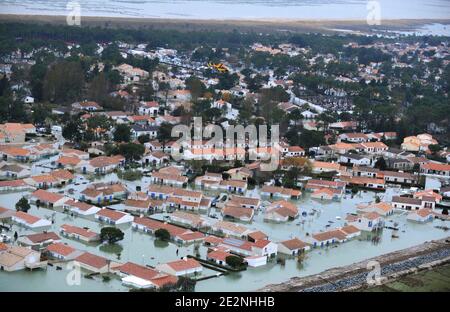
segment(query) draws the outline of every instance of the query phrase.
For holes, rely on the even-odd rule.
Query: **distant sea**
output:
[[[81,16],[129,17],[187,19],[329,19],[333,20],[340,19],[352,19],[365,20],[368,14],[367,4],[368,0],[232,0],[75,0],[81,6]],[[390,19],[445,19],[450,18],[450,0],[378,0],[381,18]],[[73,1],[63,0],[0,0],[0,14],[26,14],[49,15],[64,15],[68,14],[67,4]]]

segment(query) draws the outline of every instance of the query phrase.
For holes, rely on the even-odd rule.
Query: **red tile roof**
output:
[[[117,221],[128,214],[121,212],[118,211],[105,208],[97,212],[97,215],[105,217],[115,221]]]
[[[36,197],[38,199],[42,201],[51,203],[55,203],[61,199],[65,197],[64,196],[51,192],[45,190],[41,190],[41,189],[32,193],[32,197]]]
[[[46,250],[50,252],[58,254],[63,256],[67,256],[71,254],[76,251],[76,249],[72,247],[62,243],[54,243],[48,246],[47,246]]]
[[[41,220],[41,219],[37,217],[21,211],[19,211],[14,214],[15,217],[23,220],[27,223],[29,224],[33,224]]]
[[[290,250],[302,249],[309,245],[297,238],[293,238],[295,239],[292,239],[281,242],[280,243]]]
[[[84,237],[88,238],[92,238],[97,236],[99,234],[90,230],[75,226],[73,226],[68,224],[64,224],[61,227],[66,233],[70,233],[77,234]]]
[[[159,275],[159,272],[153,269],[143,266],[130,262],[128,262],[124,264],[114,268],[114,270],[116,270],[128,275],[132,275],[148,281],[150,281]]]
[[[108,260],[105,258],[92,254],[88,252],[86,252],[76,258],[75,260],[79,262],[90,266],[98,269],[102,268],[108,264]]]
[[[167,265],[177,272],[183,271],[196,268],[200,268],[202,267],[200,263],[194,259],[190,258],[185,258],[187,259],[183,259],[167,263]]]
[[[218,260],[221,261],[226,261],[226,258],[230,256],[232,256],[233,255],[229,253],[224,251],[219,250],[215,250],[213,251],[212,251],[207,254],[207,258],[212,259]]]
[[[56,233],[52,232],[46,232],[48,233],[43,232],[43,233],[32,234],[24,236],[25,237],[29,239],[32,243],[39,243],[44,242],[50,240],[56,241],[60,240],[60,238]]]

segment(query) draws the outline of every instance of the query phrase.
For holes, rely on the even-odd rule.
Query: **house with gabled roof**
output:
[[[64,157],[77,158],[81,160],[89,160],[89,153],[77,149],[69,148],[63,148],[63,150],[61,152],[61,156]]]
[[[178,281],[177,277],[156,270],[148,267],[139,265],[132,262],[127,262],[127,263],[116,266],[110,270],[120,276],[123,285],[135,288],[139,288],[143,289],[154,288],[158,289],[164,286],[173,285]]]
[[[443,197],[443,196],[436,192],[430,189],[427,189],[427,190],[415,192],[413,195],[414,198],[417,198],[422,200],[426,200],[432,198],[434,198],[434,202],[436,203],[440,203],[442,201]]]
[[[245,257],[250,256],[256,256],[273,257],[277,255],[278,249],[278,245],[268,240],[259,240],[255,242],[252,242],[235,238],[227,237],[222,240],[218,245],[218,247],[225,248],[234,253]]]
[[[227,204],[222,210],[222,214],[224,218],[230,218],[234,220],[238,220],[244,222],[249,222],[253,219],[254,213],[254,209],[250,208],[248,208]]]
[[[108,224],[115,225],[125,224],[133,222],[134,218],[134,217],[126,213],[106,208],[104,208],[100,210],[95,214],[95,219],[99,221],[99,222],[103,222]]]
[[[202,187],[206,189],[219,189],[219,186],[222,180],[222,174],[218,173],[216,173],[206,172],[205,175],[196,177],[195,180],[195,185],[199,187]]]
[[[21,211],[17,211],[11,218],[13,222],[28,228],[35,229],[39,228],[48,227],[52,225],[51,221],[37,217],[27,213]]]
[[[359,230],[369,232],[378,230],[384,227],[384,221],[381,215],[375,212],[366,212],[362,214],[351,214],[347,215],[346,219],[345,219],[348,225],[352,225],[359,229]]]
[[[216,249],[211,251],[207,253],[206,259],[210,261],[212,261],[219,265],[225,266],[227,265],[226,260],[227,257],[233,256],[234,255],[226,251],[222,250],[216,248]]]
[[[65,156],[61,155],[56,162],[58,168],[64,168],[72,170],[75,170],[77,167],[83,163],[83,160],[77,157],[69,156]]]
[[[311,242],[313,247],[322,247],[327,246],[338,243],[342,243],[346,241],[347,237],[346,233],[345,233],[338,229],[333,229],[335,230],[330,230],[313,234],[312,234],[311,238]]]
[[[74,262],[80,266],[83,269],[93,273],[106,273],[110,271],[111,260],[105,258],[88,252],[85,252],[80,255],[74,259]]]
[[[421,209],[412,211],[407,215],[407,220],[410,221],[420,223],[432,222],[435,217],[435,214],[432,209],[424,208]]]
[[[145,102],[141,101],[138,110],[139,115],[157,116],[159,111],[160,106],[158,102],[154,101],[149,101]]]
[[[244,194],[246,191],[248,186],[246,181],[229,179],[230,180],[222,180],[219,184],[219,189],[232,193]]]
[[[286,240],[278,243],[278,252],[283,254],[295,256],[303,252],[310,250],[310,246],[308,243],[304,242],[297,238],[293,238],[293,239]]]
[[[69,260],[73,260],[79,256],[83,254],[83,251],[78,250],[68,245],[63,243],[58,242],[56,243],[50,244],[50,245],[46,247],[45,252],[49,257],[59,260],[67,261]]]
[[[27,268],[46,267],[48,262],[40,262],[41,253],[30,248],[15,246],[7,245],[7,249],[0,253],[0,268],[5,271],[8,272],[23,270]]]
[[[331,188],[324,187],[324,188],[317,189],[312,192],[311,197],[311,198],[323,200],[335,200],[337,201],[341,199],[342,195],[342,190]]]
[[[14,215],[15,211],[15,210],[5,208],[0,206],[0,220],[5,220],[9,219]]]
[[[23,179],[18,179],[20,180],[14,180],[0,181],[0,191],[5,192],[11,192],[24,191],[35,190],[35,188],[26,183]]]
[[[429,207],[425,207],[425,203],[424,199],[410,197],[404,196],[393,196],[391,202],[392,207],[395,209],[414,210],[418,210],[422,208],[427,208]],[[429,200],[433,202],[435,201],[435,199],[431,197],[425,199]]]
[[[165,172],[156,171],[158,172],[153,172],[151,178],[151,182],[155,184],[161,184],[165,185],[181,187],[185,185],[188,181],[188,177],[176,174],[164,173]]]
[[[347,238],[350,239],[361,235],[361,230],[358,228],[352,225],[347,225],[340,228],[338,229],[341,231],[345,234],[346,234]]]
[[[182,258],[184,259],[169,262],[162,264],[157,265],[155,268],[157,270],[169,274],[173,276],[187,276],[200,274],[203,270],[202,266],[197,260],[190,258]]]
[[[39,189],[32,193],[30,197],[30,202],[40,206],[46,206],[51,208],[62,207],[63,207],[66,202],[70,200],[71,199],[63,195],[44,190]]]
[[[92,159],[86,162],[83,162],[77,165],[77,170],[84,174],[88,173],[91,174],[105,174],[111,172],[117,168],[122,167],[125,163],[125,158],[119,154],[114,156],[99,156]]]
[[[264,221],[282,222],[286,222],[293,219],[297,218],[299,214],[297,206],[291,202],[284,200],[276,201],[266,208],[264,216]]]
[[[450,177],[450,164],[432,163],[426,163],[428,164],[421,165],[420,170],[421,173],[425,174],[442,176],[446,177]]]
[[[17,164],[12,164],[4,163],[4,164],[0,166],[0,178],[11,179],[21,179],[29,177],[31,175],[31,171],[28,167]]]
[[[244,196],[232,195],[227,203],[227,204],[241,207],[246,208],[258,209],[259,208],[261,204],[261,200],[259,198],[247,197]]]
[[[301,191],[289,188],[280,187],[268,185],[264,185],[261,189],[261,194],[262,196],[273,197],[277,197],[287,199],[294,198],[292,199],[297,199],[302,195]]]
[[[43,232],[41,233],[31,234],[20,236],[17,241],[19,245],[26,247],[30,247],[35,250],[40,250],[50,244],[61,241],[60,240],[60,238],[56,233],[52,232]]]
[[[170,220],[177,223],[194,228],[199,228],[207,224],[204,218],[200,215],[188,212],[182,211],[175,211],[169,215]]]
[[[27,134],[32,134],[36,133],[36,129],[34,125],[30,124],[20,123],[5,123],[0,125],[0,143],[21,143],[25,142],[25,138]]]
[[[252,232],[252,230],[251,230],[246,227],[242,225],[227,221],[218,221],[211,226],[211,229],[216,232],[221,233],[226,236],[229,237],[235,237],[242,238],[246,237],[247,234]]]
[[[60,232],[63,236],[74,239],[79,240],[86,242],[92,242],[99,241],[100,237],[99,233],[94,232],[87,228],[83,228],[76,226],[75,226],[68,224],[63,224],[60,228]]]
[[[143,217],[136,217],[132,224],[132,228],[153,235],[156,231],[160,229],[164,229],[168,231],[170,235],[172,240],[178,243],[185,244],[202,241],[205,237],[204,233],[199,232],[195,232],[188,229],[157,220],[149,218]]]
[[[413,185],[417,184],[419,180],[419,176],[414,174],[405,172],[397,171],[380,171],[377,175],[377,177],[384,179],[386,183],[399,184]]]
[[[378,203],[374,202],[372,203],[366,204],[362,203],[357,206],[357,210],[364,213],[369,212],[374,212],[379,214],[382,216],[388,216],[394,214],[394,210],[389,202],[380,202]]]
[[[98,207],[87,203],[70,199],[63,204],[64,209],[68,210],[78,215],[84,216],[88,216],[96,214],[101,208]]]

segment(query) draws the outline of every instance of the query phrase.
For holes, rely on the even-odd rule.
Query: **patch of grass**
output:
[[[450,264],[449,264],[435,268],[431,270],[423,271],[413,275],[408,275],[386,284],[366,289],[363,291],[374,292],[442,292],[446,292],[450,291]]]

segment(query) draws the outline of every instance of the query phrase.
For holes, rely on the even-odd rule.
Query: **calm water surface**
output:
[[[365,20],[368,13],[367,0],[228,0],[97,0],[77,0],[81,7],[82,15],[91,16],[99,16],[163,18],[223,19],[237,18],[241,19],[276,18],[301,19],[360,19]],[[450,3],[446,0],[398,0],[394,1],[388,0],[379,0],[382,18],[394,19],[401,18],[450,18]],[[63,15],[68,13],[67,4],[72,1],[62,0],[0,0],[0,13],[19,14]]]

